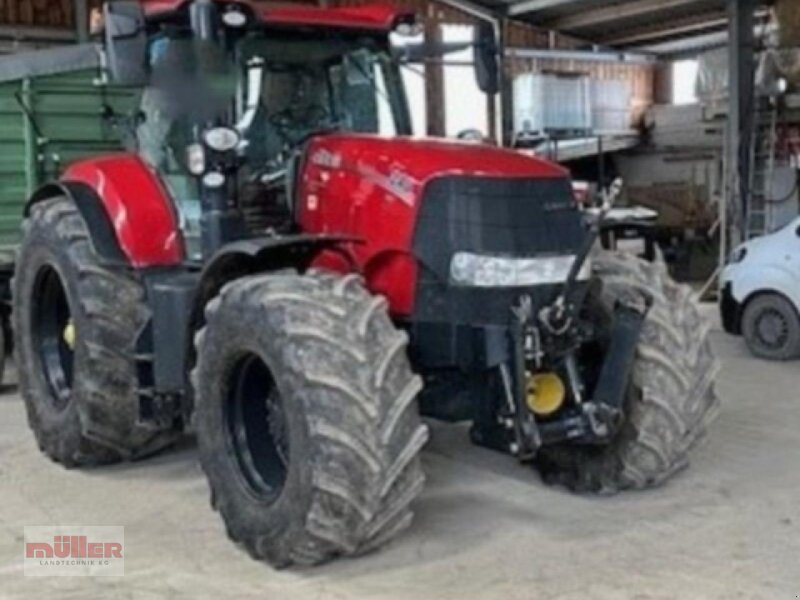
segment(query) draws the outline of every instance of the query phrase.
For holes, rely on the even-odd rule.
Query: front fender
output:
[[[310,267],[319,254],[326,251],[335,252],[342,256],[342,260],[351,265],[351,271],[356,269],[354,259],[344,247],[345,243],[360,242],[352,237],[305,234],[293,235],[252,238],[230,243],[222,247],[207,263],[203,268],[200,279],[199,292],[197,296],[200,306],[216,295],[225,283],[239,277],[261,272],[267,272],[290,268],[302,271]]]
[[[723,282],[730,282],[732,297],[743,306],[755,294],[765,292],[776,292],[784,296],[800,311],[800,279],[796,273],[791,270],[780,265],[772,264],[749,264],[745,262],[736,265],[726,270],[723,276]]]
[[[121,154],[90,159],[72,164],[62,176],[60,185],[67,189],[79,187],[90,190],[104,208],[120,250],[129,264],[136,268],[141,268],[179,265],[185,258],[184,246],[178,220],[170,197],[157,175],[136,155]],[[33,196],[26,207],[26,215],[32,205],[48,197],[53,188],[51,184]]]
[[[285,268],[294,268],[301,270],[308,268],[318,253],[324,250],[339,250],[345,259],[355,268],[352,256],[341,245],[360,241],[354,237],[331,235],[297,234],[298,235],[270,236],[244,239],[226,244],[208,261],[203,270],[203,278],[217,272],[222,272],[236,262],[246,262],[258,270],[269,271]]]

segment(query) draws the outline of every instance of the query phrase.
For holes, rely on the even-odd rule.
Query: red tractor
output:
[[[221,513],[229,535],[254,557],[277,566],[313,564],[377,547],[408,526],[424,480],[419,457],[429,433],[419,414],[452,421],[470,419],[472,440],[536,465],[547,479],[581,491],[605,493],[657,485],[683,467],[718,406],[713,387],[717,365],[691,292],[669,280],[663,265],[596,250],[597,225],[588,224],[574,202],[568,172],[556,165],[484,144],[413,139],[398,61],[388,35],[413,29],[413,15],[383,7],[337,9],[266,7],[243,0],[160,0],[108,3],[104,13],[106,67],[116,81],[144,86],[140,112],[129,121],[139,145],[135,152],[79,162],[29,200],[13,286],[15,346],[29,423],[43,452],[68,468],[144,457],[168,446],[189,426],[195,430],[213,507]],[[477,40],[478,78],[485,91],[496,92],[498,52],[489,31]]]

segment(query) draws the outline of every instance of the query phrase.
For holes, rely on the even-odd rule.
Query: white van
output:
[[[731,334],[742,335],[752,353],[759,357],[776,360],[785,360],[800,357],[800,217],[775,233],[754,239],[739,245],[732,253],[721,277],[720,310],[724,329]]]

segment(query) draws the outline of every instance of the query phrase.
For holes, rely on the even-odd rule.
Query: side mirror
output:
[[[125,85],[142,85],[146,83],[148,78],[147,59],[147,37],[143,10],[139,1],[118,1],[106,3],[104,7],[105,39],[105,47],[108,61],[108,65],[113,81]]]
[[[476,81],[479,89],[486,94],[493,95],[500,91],[500,83],[498,57],[498,47],[493,24],[486,21],[480,21],[475,28],[475,39],[474,44],[475,52],[474,57]]]

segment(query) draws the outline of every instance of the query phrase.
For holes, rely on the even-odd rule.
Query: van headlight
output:
[[[453,285],[476,287],[518,287],[561,283],[565,281],[573,264],[576,259],[575,255],[528,258],[512,258],[481,255],[465,252],[458,252],[453,257],[450,267],[450,278]],[[587,280],[591,273],[591,265],[588,258],[582,266],[578,275],[579,280]]]
[[[728,258],[728,264],[735,264],[743,261],[746,256],[748,251],[746,245],[740,245],[731,252]]]

